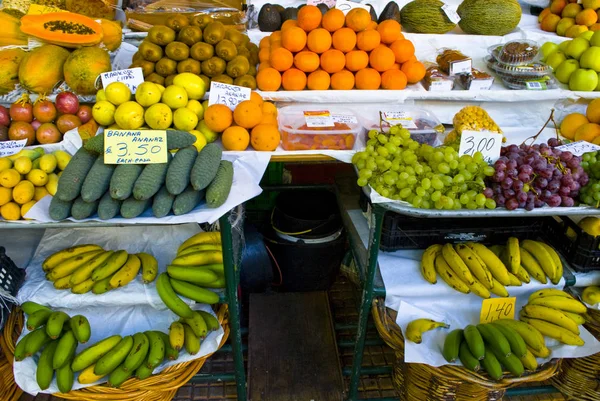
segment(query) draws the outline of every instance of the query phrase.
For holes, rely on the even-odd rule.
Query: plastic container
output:
[[[313,106],[287,106],[279,109],[279,129],[282,135],[282,148],[286,150],[314,150],[318,149],[341,150],[352,150],[358,135],[363,130],[355,113],[350,110],[335,106],[315,105]]]
[[[503,84],[508,88],[514,90],[543,90],[556,89],[559,87],[554,79],[555,78],[547,77],[547,79],[538,79],[522,80],[507,78],[502,79]]]
[[[476,69],[472,69],[472,73],[468,75],[464,74],[460,75],[458,80],[462,87],[467,90],[473,90],[477,91],[486,90],[490,90],[494,82],[494,78],[486,72],[480,71]]]
[[[520,65],[532,63],[538,58],[539,50],[539,45],[535,41],[523,39],[510,41],[503,45],[496,45],[489,48],[489,52],[493,55],[496,60],[502,63],[512,65]]]
[[[427,144],[434,146],[437,138],[438,134],[444,133],[445,129],[442,123],[434,114],[427,110],[419,108],[407,106],[393,106],[380,111],[381,114],[372,112],[365,113],[362,119],[363,126],[369,130],[375,129],[380,130],[382,127],[384,132],[387,132],[391,126],[401,125],[409,131],[412,139],[420,143]],[[382,123],[379,119],[383,119]]]
[[[551,75],[552,71],[552,67],[540,62],[535,62],[527,64],[515,66],[498,62],[493,56],[487,56],[485,60],[488,67],[502,77],[522,77],[523,79],[538,78]]]
[[[595,237],[586,233],[573,221],[569,217],[563,216],[557,216],[552,218],[548,227],[548,237],[550,242],[567,260],[572,268],[578,272],[583,272],[596,270],[600,270],[600,237]]]

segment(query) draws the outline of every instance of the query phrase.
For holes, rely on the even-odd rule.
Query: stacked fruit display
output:
[[[147,38],[140,44],[138,52],[133,56],[133,63],[130,68],[141,67],[146,80],[165,86],[171,85],[176,74],[185,72],[200,76],[205,83],[206,87],[210,86],[211,81],[227,83],[256,89],[256,65],[258,61],[258,47],[249,41],[248,36],[241,33],[233,27],[227,27],[218,21],[208,22],[203,18],[190,20],[182,15],[175,15],[168,20],[167,25],[155,25],[149,30]]]
[[[96,294],[102,294],[116,288],[123,287],[136,278],[138,272],[142,272],[143,283],[149,283],[155,280],[158,270],[158,263],[152,255],[146,253],[130,254],[123,250],[107,251],[98,245],[86,244],[61,250],[51,255],[43,262],[42,267],[46,275],[46,279],[53,282],[56,289],[61,290],[70,289],[73,294],[81,294],[89,292]]]
[[[503,133],[500,128],[487,112],[487,111],[478,106],[466,106],[453,116],[453,129],[446,137],[443,144],[453,146],[458,151],[463,131],[486,131],[498,133]],[[507,140],[503,135],[503,143]]]
[[[259,56],[260,63],[257,78],[258,88],[264,91],[291,90],[319,90],[380,89],[404,89],[406,85],[419,82],[425,75],[425,67],[416,59],[414,45],[402,35],[400,24],[393,19],[382,21],[379,25],[371,19],[369,12],[361,8],[351,9],[346,16],[340,9],[331,9],[323,15],[317,6],[307,5],[298,10],[297,20],[290,19],[283,24],[280,31],[276,31],[261,40]]]
[[[538,18],[542,30],[549,32],[555,32],[560,36],[564,36],[574,38],[583,32],[600,30],[599,16],[600,2],[596,0],[571,1],[567,0],[552,0],[549,6],[542,11]]]
[[[72,368],[72,361],[76,360],[75,353],[78,343],[86,343],[91,335],[91,329],[87,317],[80,315],[71,317],[62,311],[54,311],[44,306],[31,302],[24,302],[21,307],[27,316],[26,326],[29,331],[16,345],[14,353],[15,361],[21,361],[28,357],[32,357],[41,351],[37,364],[36,379],[40,389],[44,390],[49,387],[55,375],[57,384],[60,392],[66,393],[71,390],[74,380],[74,372]]]
[[[600,144],[600,100],[596,99],[589,103],[584,114],[580,113],[571,113],[564,117],[560,124],[560,134],[565,138],[571,140],[578,141],[582,140],[596,144]],[[582,160],[581,166],[587,169],[589,160]]]
[[[56,194],[59,177],[72,158],[68,153],[60,150],[46,154],[43,148],[35,148],[33,149],[24,149],[12,156],[0,158],[0,215],[6,220],[19,220],[40,200],[47,195],[52,195]]]

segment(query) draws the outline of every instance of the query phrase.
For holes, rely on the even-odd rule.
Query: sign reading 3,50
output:
[[[104,160],[105,164],[142,164],[167,163],[167,152],[166,131],[152,130],[139,130],[135,131],[123,130],[106,130],[105,135],[104,147],[105,145]]]

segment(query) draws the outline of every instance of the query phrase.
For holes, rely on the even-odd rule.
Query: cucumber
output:
[[[95,214],[97,210],[99,202],[98,200],[91,202],[85,202],[82,197],[78,197],[74,202],[71,209],[71,216],[75,219],[80,220],[85,219]]]
[[[85,178],[81,191],[81,198],[87,202],[94,202],[101,198],[105,192],[109,189],[111,178],[116,167],[116,165],[108,164],[104,164],[104,155],[100,154],[97,158],[94,164]]]
[[[167,146],[168,150],[181,149],[190,146],[194,144],[196,140],[195,136],[185,131],[179,130],[167,130]]]
[[[115,199],[124,200],[130,197],[135,183],[144,168],[144,165],[132,164],[121,164],[116,167],[110,182],[110,194]]]
[[[112,198],[109,191],[107,191],[100,200],[99,203],[97,212],[98,216],[101,220],[106,220],[111,219],[115,217],[119,214],[122,201],[118,200]]]
[[[190,174],[198,153],[194,146],[189,146],[178,151],[169,165],[166,177],[166,187],[169,192],[174,195],[178,195],[184,191],[190,182]]]
[[[195,161],[191,174],[191,183],[195,190],[205,189],[214,179],[217,173],[222,155],[222,151],[220,147],[213,143],[209,143],[200,151]]]
[[[87,140],[85,144],[84,143],[84,148],[91,152],[103,155],[104,153],[104,133],[97,135]]]
[[[56,195],[61,201],[71,201],[79,196],[84,181],[87,175],[97,158],[95,154],[82,147],[75,154],[71,159],[67,166],[63,171],[59,179]]]
[[[176,196],[172,206],[172,208],[174,215],[181,215],[186,214],[193,210],[200,202],[204,197],[204,191],[195,191],[190,184],[183,192]]]
[[[164,185],[154,197],[152,207],[154,216],[158,218],[167,216],[170,212],[174,202],[175,196],[169,193]]]
[[[124,218],[133,218],[137,217],[143,213],[151,204],[150,199],[142,200],[138,200],[134,198],[128,198],[122,202],[120,210],[121,216]]]
[[[57,196],[54,196],[51,201],[49,208],[49,214],[52,219],[60,221],[70,217],[71,213],[71,209],[73,202],[71,201],[64,201],[60,200]]]
[[[135,199],[144,200],[152,198],[160,189],[165,182],[167,171],[172,158],[170,153],[167,153],[168,161],[165,163],[150,164],[146,165],[144,169],[136,181],[133,188],[133,195]]]
[[[213,208],[217,208],[225,203],[230,193],[233,181],[233,164],[229,161],[223,159],[220,163],[219,168],[215,177],[208,187],[206,194],[206,199],[208,207]]]

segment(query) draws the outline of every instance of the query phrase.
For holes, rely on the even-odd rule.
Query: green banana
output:
[[[69,363],[56,371],[56,379],[59,390],[62,393],[67,393],[71,391],[74,381],[74,374]]]
[[[78,372],[95,363],[104,355],[110,351],[115,346],[121,341],[121,335],[114,335],[96,343],[75,356],[71,365],[73,371]]]
[[[28,316],[26,327],[30,331],[34,330],[44,325],[47,321],[50,316],[53,312],[50,310],[40,309]]]
[[[27,339],[25,346],[25,356],[28,357],[34,355],[45,345],[51,341],[51,339],[46,332],[45,328],[42,327],[30,333],[31,334]]]
[[[54,354],[53,361],[53,369],[57,370],[62,367],[73,359],[77,346],[77,341],[73,331],[67,331],[58,341],[58,345]]]
[[[81,315],[76,315],[70,318],[69,324],[78,342],[83,344],[87,342],[91,335],[91,328],[88,320],[85,316]]]
[[[165,354],[165,346],[163,338],[155,331],[146,331],[144,334],[148,337],[149,343],[149,349],[146,361],[147,366],[152,369],[156,368],[164,360]]]
[[[477,372],[480,368],[480,361],[472,355],[466,342],[461,342],[459,352],[459,357],[461,362],[464,366],[470,370]]]
[[[463,334],[466,342],[472,355],[476,358],[480,360],[484,358],[485,352],[485,347],[483,339],[481,334],[479,330],[473,325],[469,325],[464,328]]]
[[[504,336],[506,338],[510,345],[511,352],[515,354],[517,357],[522,358],[526,355],[527,351],[527,347],[525,342],[523,338],[512,328],[508,326],[498,325],[492,323],[492,326],[499,330]]]
[[[209,331],[212,331],[217,330],[221,327],[217,318],[208,312],[207,312],[199,310],[195,312],[200,314],[205,322]]]
[[[191,355],[195,355],[200,349],[200,339],[194,333],[191,327],[184,323],[184,328],[185,340],[184,345],[187,352]]]
[[[179,351],[173,348],[170,344],[169,336],[165,333],[157,331],[162,338],[165,345],[165,357],[169,360],[174,360],[178,359],[179,355]]]
[[[25,359],[26,357],[31,356],[26,354],[26,346],[28,339],[32,337],[36,331],[43,331],[45,334],[45,328],[42,327],[30,332],[24,336],[23,337],[22,339],[17,342],[14,353],[16,362],[17,361],[21,361]]]
[[[486,348],[485,351],[485,355],[481,363],[484,368],[490,377],[491,377],[495,380],[499,380],[503,376],[503,372],[502,367],[500,363],[494,354],[491,350]]]
[[[212,283],[220,277],[215,272],[202,266],[187,266],[167,265],[167,272],[170,277],[183,281],[201,285],[206,285]]]
[[[31,301],[26,301],[20,306],[24,313],[28,315],[29,316],[39,310],[44,310],[51,311],[51,309],[45,306],[36,303]]]
[[[94,370],[94,374],[99,375],[107,375],[120,366],[129,354],[133,346],[133,336],[126,336],[121,339],[119,343],[97,361]]]
[[[145,363],[143,363],[137,368],[136,373],[136,378],[140,380],[143,380],[151,376],[153,371],[153,368],[149,368]]]
[[[191,318],[194,314],[192,310],[185,302],[180,299],[173,289],[170,283],[169,276],[165,273],[161,273],[156,282],[156,289],[161,299],[169,309],[182,318]]]
[[[184,319],[185,323],[191,327],[194,332],[196,336],[202,338],[206,336],[207,332],[207,325],[201,315],[195,311],[190,319]]]
[[[522,357],[520,359],[521,363],[523,364],[524,368],[530,371],[534,371],[537,369],[538,365],[537,361],[535,357],[530,350],[527,350],[526,354]]]
[[[463,329],[457,329],[452,331],[446,336],[443,347],[442,353],[447,362],[453,363],[459,356],[460,345],[463,340]]]
[[[123,365],[120,365],[109,374],[108,384],[112,387],[118,388],[132,375],[132,371],[128,371],[124,369]]]
[[[490,346],[494,352],[498,355],[503,355],[507,356],[511,354],[511,350],[510,345],[508,341],[500,331],[495,327],[491,325],[487,324],[478,324],[477,327],[486,344]]]
[[[521,376],[524,372],[524,367],[519,358],[515,355],[511,354],[507,356],[499,353],[497,349],[492,348],[492,351],[497,358],[500,363],[513,375],[517,377]]]
[[[143,364],[147,357],[148,352],[149,348],[149,341],[147,337],[144,333],[139,332],[133,335],[133,345],[131,350],[129,354],[126,358],[122,366],[124,370],[133,372],[140,366]]]
[[[206,288],[219,289],[224,289],[226,286],[226,281],[224,276],[219,276],[217,280],[213,282],[206,284],[201,285]]]
[[[142,266],[142,279],[145,284],[152,282],[156,278],[158,271],[158,263],[156,259],[152,255],[145,253],[139,253],[135,255],[137,255],[141,262]]]
[[[70,319],[69,315],[61,311],[56,311],[58,312],[54,312],[50,315],[46,324],[46,331],[50,338],[55,339],[59,337],[63,329],[64,324]]]
[[[170,325],[169,332],[169,340],[171,347],[178,351],[182,349],[184,344],[184,332],[183,323],[175,321]]]
[[[214,292],[190,283],[171,278],[170,277],[170,282],[173,289],[176,293],[182,296],[186,297],[195,301],[199,303],[211,304],[215,304],[219,302],[219,296]]]
[[[95,282],[92,288],[92,293],[97,294],[95,295],[103,294],[111,290],[112,288],[110,285],[110,281],[112,277],[112,275],[110,276],[99,280]]]
[[[45,390],[49,387],[54,375],[54,370],[52,364],[52,362],[58,342],[56,340],[51,342],[46,346],[42,352],[38,361],[36,372],[36,380],[41,390]]]

